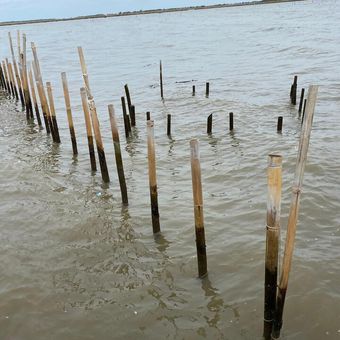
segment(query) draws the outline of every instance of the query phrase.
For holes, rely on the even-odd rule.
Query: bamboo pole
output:
[[[23,51],[22,56],[23,54],[22,63],[22,72],[23,92],[25,100],[26,114],[31,118],[33,118],[33,110],[32,103],[28,86],[27,67],[26,45],[26,34],[23,34]]]
[[[93,171],[97,171],[95,154],[93,140],[93,135],[92,131],[90,115],[88,106],[86,90],[85,88],[81,88],[80,91],[81,96],[84,115],[86,127],[88,144],[91,167],[92,172]]]
[[[13,84],[14,95],[17,101],[18,99],[19,101],[18,91],[17,89],[15,80],[13,70],[12,65],[9,61],[8,63],[7,57],[6,60],[11,81],[12,86]]]
[[[62,82],[64,95],[66,109],[68,122],[71,140],[73,153],[74,156],[78,155],[77,144],[76,138],[73,121],[71,105],[69,91],[68,86],[67,77],[65,72],[62,72],[61,75]]]
[[[209,97],[210,89],[210,83],[208,82],[206,82],[206,97]]]
[[[4,77],[1,62],[0,65],[0,78],[1,88],[5,90],[7,90]]]
[[[294,76],[294,80],[291,91],[291,103],[294,105],[296,105],[297,91],[297,81],[298,77],[296,76]]]
[[[8,74],[8,73],[5,61],[2,62],[2,63],[5,79],[7,86],[7,91],[10,96],[13,96],[12,90],[9,77]]]
[[[234,128],[234,117],[233,112],[230,112],[229,115],[229,129],[231,132]]]
[[[116,118],[113,105],[109,105],[108,108],[113,141],[115,153],[115,157],[117,170],[119,181],[121,193],[122,201],[124,205],[128,205],[128,197],[125,177],[120,144],[118,127],[117,126]]]
[[[162,65],[162,61],[160,61],[160,87],[161,95],[161,99],[164,100],[163,82],[163,76]]]
[[[130,94],[128,84],[125,84],[124,87],[126,95],[127,103],[129,114],[131,117],[131,106],[132,106]]]
[[[22,83],[21,81],[17,63],[16,62],[16,61],[11,34],[12,33],[8,32],[9,41],[12,58],[13,65],[16,79],[18,87],[20,99],[21,102],[23,107],[25,107],[25,103],[22,88]]]
[[[303,105],[304,97],[305,89],[303,88],[302,87],[301,92],[299,106],[299,110],[298,108],[299,115],[301,114]]]
[[[134,127],[136,126],[135,109],[135,106],[133,105],[131,105],[131,110],[130,114],[131,122],[131,126]]]
[[[207,134],[211,134],[212,132],[212,122],[213,114],[210,114],[207,119]]]
[[[39,79],[39,76],[36,64],[36,62],[32,62],[32,66],[38,92],[39,97],[40,99],[41,107],[43,114],[44,121],[47,134],[51,133],[51,123],[48,114],[49,109],[47,103],[46,97],[44,91],[43,86]]]
[[[282,186],[282,157],[279,155],[269,155],[267,177],[268,190],[267,199],[267,215],[266,238],[265,269],[265,280],[264,303],[264,327],[263,336],[265,340],[271,340],[272,325],[275,311],[276,301],[277,280],[279,251],[280,229],[281,194]]]
[[[171,114],[168,114],[167,117],[167,136],[169,136],[170,138],[171,134]]]
[[[149,182],[150,193],[151,207],[151,211],[153,231],[154,234],[160,232],[160,223],[159,218],[158,199],[157,181],[156,170],[155,148],[154,135],[154,120],[147,120],[147,134],[148,156],[148,160]]]
[[[146,113],[146,119],[148,122],[151,118],[151,115],[149,111],[147,112]]]
[[[298,217],[299,208],[303,179],[304,171],[306,163],[310,137],[318,90],[318,86],[312,85],[309,89],[307,97],[306,114],[302,129],[299,146],[293,189],[287,228],[286,242],[278,290],[275,317],[273,327],[272,338],[277,340],[280,336],[280,331],[282,327],[282,319],[285,300],[288,284],[289,275],[291,267],[295,240],[296,228]]]
[[[12,97],[15,97],[15,94],[14,87],[10,71],[9,66],[8,58],[5,58],[6,72],[8,79],[10,90],[10,94],[11,92]]]
[[[21,54],[21,43],[20,34],[20,30],[17,30],[17,40],[18,56],[22,55]]]
[[[192,88],[192,96],[195,96],[195,85],[193,85]]]
[[[99,122],[96,108],[94,99],[90,88],[88,76],[87,69],[83,53],[82,47],[78,47],[78,51],[85,87],[88,100],[88,104],[92,123],[96,141],[98,155],[102,178],[104,182],[110,182],[109,174],[108,172],[105,153],[101,135]]]
[[[278,117],[277,126],[277,132],[281,133],[282,131],[283,121],[283,117],[281,116]]]
[[[53,95],[51,83],[50,82],[46,82],[46,86],[47,90],[49,104],[52,122],[53,126],[53,130],[55,134],[55,141],[56,143],[60,143],[60,138],[58,125],[57,121]]]
[[[306,107],[307,99],[304,99],[303,114],[302,113],[301,125],[302,125],[304,120],[305,112]]]
[[[32,71],[30,68],[28,74],[29,76],[29,80],[31,91],[33,103],[36,115],[37,121],[39,126],[42,127],[42,124],[39,110],[37,100],[34,83],[32,72]]]
[[[125,97],[121,97],[121,102],[123,114],[123,122],[124,120],[125,135],[127,140],[130,134],[129,125],[129,121],[128,123],[129,118],[127,114],[126,108]]]
[[[197,249],[198,273],[199,277],[202,278],[207,275],[207,263],[206,248],[205,237],[204,224],[203,203],[203,199],[201,177],[201,172],[199,150],[199,143],[197,139],[190,140],[191,158],[192,187],[193,189],[194,213],[195,221],[196,247]]]

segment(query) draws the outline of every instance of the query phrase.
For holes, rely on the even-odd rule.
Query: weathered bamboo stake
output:
[[[192,96],[195,96],[195,85],[193,85],[192,88]]]
[[[128,120],[129,118],[127,114],[125,101],[125,97],[121,97],[121,102],[123,114],[123,118],[124,124],[126,140],[130,135],[129,124]]]
[[[5,61],[6,73],[7,76],[10,89],[10,93],[12,97],[15,97],[14,87],[13,85],[12,78],[10,73],[8,60],[6,57]]]
[[[2,66],[0,62],[0,80],[1,88],[6,90],[6,87],[3,73],[2,68]]]
[[[133,105],[131,105],[131,110],[130,114],[131,122],[131,126],[134,127],[136,126],[135,109],[135,106]]]
[[[91,122],[88,104],[87,99],[86,89],[81,87],[80,91],[82,102],[83,109],[85,120],[87,135],[88,144],[91,167],[92,172],[93,171],[97,171],[95,154],[93,140],[93,135],[92,131]]]
[[[113,105],[109,105],[108,108],[113,141],[115,153],[115,157],[117,170],[119,181],[121,193],[122,201],[124,205],[128,205],[128,197],[125,177],[120,144],[118,127],[117,126],[116,118]]]
[[[294,105],[296,105],[297,91],[297,81],[298,77],[296,76],[294,76],[294,81],[292,86],[291,103]]]
[[[304,120],[305,112],[306,107],[307,99],[304,99],[303,114],[302,113],[301,125],[302,125]]]
[[[191,158],[192,187],[193,189],[194,213],[195,221],[196,247],[197,249],[198,273],[199,277],[201,278],[207,275],[207,263],[206,248],[205,237],[204,224],[203,203],[203,199],[201,177],[201,172],[199,150],[199,144],[197,139],[190,140]]]
[[[65,72],[62,72],[61,75],[62,82],[64,95],[66,109],[68,122],[71,140],[73,153],[74,156],[78,155],[77,144],[76,138],[73,121],[71,105],[69,91],[68,86],[67,77]]]
[[[21,31],[17,30],[17,43],[18,53],[18,57],[20,57],[21,53],[21,45],[20,32]]]
[[[278,339],[280,336],[280,331],[282,327],[282,319],[285,300],[288,284],[289,275],[291,267],[295,240],[296,229],[303,179],[304,171],[306,163],[309,144],[313,120],[317,96],[318,90],[318,86],[312,85],[309,89],[307,97],[306,114],[302,129],[299,146],[292,196],[288,220],[285,249],[277,295],[276,310],[272,333],[272,339]]]
[[[4,61],[3,60],[2,65],[5,78],[5,80],[7,87],[7,91],[10,96],[14,95],[12,94],[12,90],[10,82],[8,75],[8,73],[6,65]]]
[[[13,45],[11,34],[12,33],[8,32],[9,41],[11,53],[12,55],[12,59],[15,75],[18,87],[20,99],[21,102],[23,107],[25,107],[25,103],[23,95],[22,87],[22,83],[21,81],[17,63],[16,64],[16,60]]]
[[[94,99],[89,85],[88,75],[84,57],[82,47],[78,47],[78,52],[84,81],[88,100],[88,104],[90,112],[92,124],[95,136],[97,148],[98,155],[102,178],[104,182],[110,182],[109,174],[108,172],[105,153],[101,135],[98,117]]]
[[[229,129],[231,132],[234,128],[234,119],[233,112],[230,112],[229,115]]]
[[[51,133],[51,125],[50,120],[47,114],[49,110],[47,103],[46,97],[45,96],[43,87],[39,79],[38,71],[35,62],[32,62],[32,66],[38,92],[38,93],[40,100],[41,108],[43,115],[46,130],[47,134]]]
[[[130,94],[128,84],[125,84],[124,87],[126,95],[127,103],[129,114],[131,117],[131,106],[132,106]]]
[[[28,73],[29,77],[29,80],[31,91],[33,102],[34,107],[38,124],[41,128],[42,126],[42,124],[39,110],[37,100],[34,83],[32,72],[32,71],[30,68]]]
[[[165,100],[164,99],[163,83],[163,76],[162,65],[162,61],[160,61],[160,83],[161,99]]]
[[[147,112],[146,113],[146,119],[148,122],[151,118],[151,115],[149,111]]]
[[[154,120],[147,120],[147,134],[148,156],[148,160],[149,182],[150,193],[151,207],[151,211],[153,231],[154,234],[160,232],[160,223],[159,218],[158,199],[157,182],[156,169],[155,148],[154,135]]]
[[[23,92],[25,100],[26,112],[27,115],[31,118],[33,118],[33,110],[32,103],[28,86],[27,67],[26,45],[26,34],[23,34],[23,53],[22,64],[22,68],[23,80],[22,78],[23,86]]]
[[[302,88],[301,93],[299,105],[299,110],[298,108],[299,115],[301,114],[303,105],[304,97],[305,90],[306,89]]]
[[[9,74],[10,76],[11,82],[13,85],[14,93],[14,97],[15,95],[16,100],[19,100],[18,91],[17,89],[15,80],[13,70],[12,65],[9,61],[7,65],[8,67]]]
[[[60,138],[58,125],[57,121],[53,95],[51,83],[50,82],[46,82],[46,86],[47,90],[49,104],[51,116],[53,127],[53,129],[55,133],[55,141],[56,143],[60,143]]]
[[[212,132],[212,120],[213,114],[210,114],[207,119],[207,134],[211,134]]]
[[[282,132],[283,118],[284,117],[280,116],[278,117],[277,126],[277,132]]]
[[[168,114],[167,117],[167,136],[169,136],[170,138],[171,134],[171,114]]]
[[[210,86],[209,82],[206,82],[206,97],[209,97],[210,90]]]
[[[264,303],[264,327],[263,336],[265,340],[271,340],[272,325],[275,311],[276,301],[277,280],[279,252],[280,230],[281,193],[282,187],[282,157],[279,155],[269,155],[268,164],[267,181],[268,185],[267,204],[267,215],[266,238],[265,269],[265,280]]]

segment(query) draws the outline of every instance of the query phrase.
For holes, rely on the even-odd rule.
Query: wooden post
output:
[[[202,278],[207,275],[207,261],[206,250],[205,235],[204,226],[203,203],[203,199],[201,177],[201,172],[199,150],[199,145],[198,140],[194,139],[190,141],[191,157],[192,188],[193,188],[194,213],[195,221],[196,246],[197,250],[198,272],[199,277]]]
[[[55,140],[53,140],[57,143],[60,143],[60,138],[58,126],[55,109],[53,95],[51,84],[50,82],[46,82],[46,85],[49,103],[50,110],[53,128],[53,130],[55,134]]]
[[[263,336],[265,340],[271,340],[272,325],[275,311],[276,301],[277,280],[279,252],[280,230],[281,193],[282,187],[282,157],[279,155],[269,155],[268,168],[268,174],[267,181],[268,185],[267,204],[267,216],[266,239],[265,268],[265,280],[264,303],[264,327]]]
[[[32,71],[30,68],[28,75],[29,73],[29,80],[31,91],[33,102],[34,107],[38,124],[41,128],[42,126],[42,124],[39,110],[37,100],[34,83],[32,72]]]
[[[160,87],[161,95],[161,99],[164,100],[163,84],[163,78],[162,65],[162,61],[160,61]]]
[[[154,121],[148,119],[147,124],[147,133],[148,155],[148,161],[149,181],[150,193],[151,207],[151,211],[153,231],[154,234],[160,232],[160,223],[159,218],[158,199],[157,182],[156,169],[155,148],[154,137]]]
[[[1,63],[0,64],[0,76],[1,88],[5,90],[7,90],[7,89],[4,76]]]
[[[282,319],[285,300],[288,284],[289,275],[291,267],[296,231],[302,186],[305,167],[306,163],[309,144],[318,90],[318,86],[311,85],[309,89],[307,97],[306,114],[302,129],[300,140],[293,188],[289,215],[288,220],[285,248],[278,290],[275,316],[272,333],[272,338],[277,340],[280,336],[280,331],[282,327]]]
[[[132,106],[130,94],[128,84],[125,84],[124,87],[126,95],[127,103],[129,114],[131,117],[131,106]]]
[[[42,78],[39,61],[37,54],[36,48],[34,43],[32,41],[31,46],[31,47],[34,59],[33,66],[33,70],[35,78],[39,96],[45,124],[46,131],[49,135],[50,132],[52,135],[53,140],[55,140],[55,136],[53,128],[52,120],[50,114],[49,105],[48,107],[47,99]]]
[[[213,114],[210,114],[207,119],[207,134],[211,134],[212,132],[212,118]]]
[[[280,116],[278,117],[277,128],[277,132],[280,132],[278,133],[282,132],[283,118],[284,117]]]
[[[9,71],[8,63],[8,59],[6,58],[5,60],[4,67],[7,80],[8,83],[9,93],[12,97],[15,97],[14,91],[14,87],[12,81],[11,75]]]
[[[129,125],[129,118],[127,114],[125,101],[125,97],[121,97],[121,102],[123,114],[123,120],[124,122],[125,134],[127,140],[130,134]]]
[[[26,34],[23,34],[23,43],[22,64],[22,72],[23,92],[25,100],[26,114],[31,118],[33,118],[33,110],[32,103],[28,86],[27,68],[26,47]]]
[[[301,93],[299,105],[299,110],[298,108],[299,115],[301,114],[303,105],[304,97],[305,90],[306,89],[302,88]]]
[[[82,48],[78,46],[78,50],[80,61],[85,86],[91,118],[96,141],[98,156],[101,170],[102,178],[105,183],[110,181],[106,160],[104,148],[102,140],[97,112],[93,96],[90,88],[87,70],[84,57]]]
[[[89,152],[91,167],[92,172],[93,171],[97,171],[95,154],[93,140],[93,136],[91,124],[91,120],[88,106],[86,90],[85,88],[81,88],[80,91],[81,96],[84,115],[87,134]]]
[[[19,100],[18,91],[17,89],[15,80],[13,71],[12,64],[8,62],[8,61],[7,57],[6,60],[8,68],[9,74],[11,81],[11,83],[13,87],[14,93],[14,97],[15,95],[16,100]]]
[[[296,76],[294,76],[294,81],[292,87],[291,99],[291,103],[294,105],[296,105],[297,91],[297,81],[298,77]]]
[[[67,115],[69,128],[72,146],[73,154],[74,156],[78,155],[77,145],[76,138],[73,121],[71,105],[67,79],[66,73],[62,71],[61,75],[62,83],[63,87],[64,97]]]
[[[195,96],[195,85],[193,85],[192,88],[192,96]]]
[[[230,112],[229,115],[229,129],[231,132],[234,128],[234,119],[233,112]]]
[[[22,83],[20,77],[18,67],[16,61],[13,45],[11,34],[12,33],[8,32],[9,41],[11,53],[12,55],[12,59],[15,75],[18,87],[20,99],[21,102],[23,107],[25,107],[25,103],[23,95],[22,87]]]
[[[168,114],[167,117],[167,136],[169,136],[170,138],[171,134],[171,114]]]
[[[149,110],[147,113],[146,111],[146,119],[148,122],[151,118],[151,117]]]
[[[131,126],[134,127],[136,126],[135,111],[135,106],[133,105],[131,105],[130,117],[131,119]]]
[[[48,118],[47,113],[48,108],[46,108],[47,102],[46,104],[46,99],[44,96],[42,87],[40,82],[38,79],[38,71],[37,71],[35,63],[33,61],[32,65],[34,76],[35,76],[36,84],[37,89],[40,100],[41,108],[43,115],[45,126],[47,134],[49,134],[51,131],[50,126],[50,122]]]
[[[5,79],[6,89],[9,95],[11,95],[11,90],[10,83],[8,77],[8,75],[5,63],[6,62],[2,61],[2,67],[4,78]]]
[[[109,105],[108,108],[110,120],[113,141],[115,153],[115,157],[117,170],[121,192],[122,202],[124,205],[128,205],[128,197],[125,177],[120,144],[118,127],[117,126],[116,118],[113,105]]]
[[[303,125],[304,118],[305,114],[306,105],[307,101],[307,99],[304,99],[303,114],[302,113],[301,125]]]
[[[209,82],[206,82],[206,97],[209,97],[210,90],[210,86]]]

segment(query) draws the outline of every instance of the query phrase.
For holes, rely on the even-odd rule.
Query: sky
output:
[[[166,8],[213,4],[242,2],[248,0],[0,0],[0,21],[9,21],[54,18],[61,18],[103,13],[114,13],[122,11],[130,11],[146,9]]]

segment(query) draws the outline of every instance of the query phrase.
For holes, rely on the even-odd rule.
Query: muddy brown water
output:
[[[0,29],[1,56],[9,56],[6,37],[9,29],[15,37],[16,28],[26,32],[28,40],[36,42],[44,80],[52,82],[62,144],[56,147],[46,133],[26,121],[20,105],[0,94],[0,271],[0,339],[11,340],[69,339],[260,339],[262,335],[267,155],[274,151],[283,155],[282,245],[284,239],[299,136],[301,126],[296,107],[289,105],[290,85],[296,73],[299,77],[299,88],[318,83],[320,89],[306,170],[294,258],[284,316],[283,339],[340,339],[340,169],[339,162],[340,60],[339,37],[340,1],[327,0],[92,20],[20,26]],[[102,184],[100,172],[91,175],[79,89],[83,85],[76,47],[83,46],[94,97],[97,104],[111,180],[108,186]],[[190,138],[200,138],[209,278],[202,281],[198,279],[194,236],[189,143]],[[148,186],[145,111],[150,111],[155,121],[155,131],[160,216],[162,235],[154,240],[152,233]],[[107,106],[114,103],[118,117],[130,204],[127,209],[121,206]],[[129,84],[132,100],[136,107],[137,128],[131,141],[125,142],[120,100],[125,82]],[[73,159],[60,75],[63,70],[68,74],[79,153],[78,159]],[[163,62],[165,102],[160,101],[158,76],[160,58]],[[206,136],[206,117],[213,112],[213,135]],[[172,114],[172,139],[166,136],[166,114]],[[228,132],[228,114],[234,112],[234,134]],[[276,134],[277,116],[283,116],[283,133]],[[210,82],[210,98],[204,96],[206,80]],[[192,85],[196,85],[196,97],[191,96]]]

